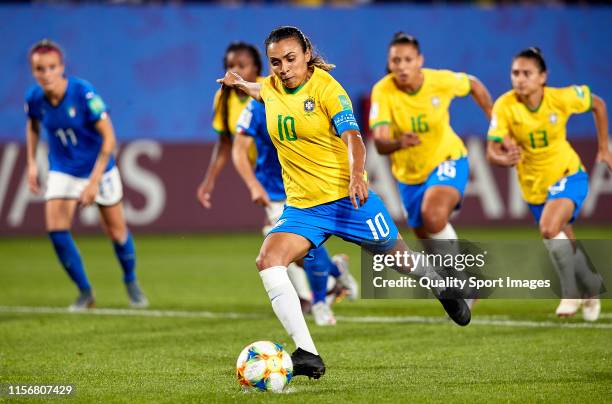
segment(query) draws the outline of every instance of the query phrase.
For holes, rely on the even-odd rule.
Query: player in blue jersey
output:
[[[135,272],[136,259],[133,238],[126,225],[121,201],[123,196],[121,180],[114,160],[115,134],[106,106],[91,84],[78,78],[64,76],[63,52],[56,43],[43,39],[32,47],[29,54],[32,73],[38,84],[27,92],[25,108],[27,115],[26,131],[28,183],[31,191],[38,194],[41,190],[35,157],[42,126],[46,129],[49,151],[49,174],[46,182],[45,209],[46,228],[60,262],[81,293],[69,309],[77,311],[95,307],[94,296],[79,253],[70,231],[74,214],[78,205],[85,206],[96,203],[100,211],[103,228],[112,241],[116,255],[123,270],[123,279],[126,286],[131,306],[141,308],[149,305],[137,282]]]
[[[235,167],[250,191],[252,201],[265,209],[268,221],[272,225],[276,224],[282,213],[287,199],[283,183],[281,166],[276,151],[266,127],[266,118],[264,105],[252,99],[243,111],[238,121],[238,126],[232,149],[232,156]],[[334,325],[336,321],[327,298],[328,275],[332,275],[348,293],[348,297],[354,299],[358,293],[358,285],[348,270],[348,256],[339,253],[330,259],[328,252],[323,245],[312,250],[308,256],[300,263],[306,271],[313,294],[312,305],[312,314],[317,325]],[[254,171],[249,159],[249,151],[254,143],[258,152]]]

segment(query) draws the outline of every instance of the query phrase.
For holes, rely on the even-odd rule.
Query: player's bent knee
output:
[[[545,223],[540,223],[540,230],[541,236],[545,239],[551,239],[558,235],[561,231],[561,227],[557,225]]]
[[[256,265],[259,271],[272,267],[277,266],[288,266],[291,261],[287,259],[286,255],[276,249],[262,248],[256,260]]]
[[[447,215],[440,209],[423,209],[422,215],[424,226],[426,231],[431,234],[434,233],[438,233],[443,230],[446,225],[448,221]]]

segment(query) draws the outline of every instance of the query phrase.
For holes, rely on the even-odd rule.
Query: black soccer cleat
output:
[[[300,348],[298,348],[291,356],[293,364],[293,375],[296,376],[302,375],[311,378],[318,379],[325,374],[325,365],[321,357],[318,355],[313,354]]]
[[[469,306],[463,298],[457,297],[455,293],[445,291],[435,295],[436,296],[451,319],[457,324],[461,326],[465,326],[469,324],[471,320],[471,312]]]

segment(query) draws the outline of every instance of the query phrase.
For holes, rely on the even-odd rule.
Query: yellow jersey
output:
[[[228,128],[225,128],[224,121],[223,123],[222,109],[219,103],[222,92],[220,88],[215,94],[214,98],[213,109],[214,112],[212,125],[214,130],[220,135],[227,135],[226,129],[232,138],[236,133],[239,117],[246,106],[251,99],[248,95],[239,96],[236,90],[231,90],[228,98],[227,107],[227,120]],[[249,160],[253,163],[256,161],[257,155],[255,144],[253,143],[249,150]],[[259,77],[256,82],[261,82],[264,77]]]
[[[566,124],[571,114],[587,112],[591,109],[591,91],[587,85],[561,88],[545,87],[541,104],[533,111],[518,100],[516,93],[512,90],[499,97],[494,104],[488,136],[488,140],[501,141],[508,135],[522,148],[522,156],[517,167],[523,197],[529,204],[540,204],[545,202],[549,187],[564,177],[574,174],[583,168],[579,157],[566,139]]]
[[[354,119],[351,101],[342,86],[327,72],[315,67],[312,75],[308,81],[295,89],[286,89],[275,75],[268,77],[262,83],[260,95],[265,105],[267,128],[273,143],[277,150],[287,197],[287,205],[299,208],[307,208],[337,200],[348,196],[350,173],[347,147],[336,130],[336,126]],[[355,122],[351,129],[359,129]]]
[[[468,75],[445,70],[422,69],[424,80],[421,87],[415,93],[409,93],[398,88],[394,81],[393,74],[389,74],[375,84],[372,90],[369,123],[371,130],[380,125],[389,125],[392,139],[399,139],[402,134],[410,132],[418,135],[421,143],[415,146],[394,151],[390,156],[392,172],[397,181],[408,184],[417,184],[425,182],[432,170],[445,160],[456,159],[468,155],[464,144],[450,126],[448,110],[452,100],[458,96],[465,96],[470,93],[471,87]]]

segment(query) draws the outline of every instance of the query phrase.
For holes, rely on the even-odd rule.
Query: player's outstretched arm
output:
[[[232,141],[229,135],[220,135],[217,142],[214,147],[210,162],[205,174],[204,178],[198,187],[197,192],[197,198],[204,208],[209,209],[212,207],[211,198],[217,177],[231,156],[232,145]]]
[[[603,99],[592,93],[592,109],[594,116],[598,140],[598,151],[596,159],[597,162],[604,162],[607,164],[608,168],[612,170],[612,153],[610,152],[608,143],[609,133],[607,110],[606,105]]]
[[[366,149],[359,131],[355,130],[346,130],[341,135],[342,140],[347,144],[349,161],[350,175],[349,193],[353,206],[357,209],[362,205],[366,203],[368,196],[368,188],[365,177],[365,165]]]
[[[228,71],[223,78],[217,80],[217,82],[221,84],[226,86],[238,88],[251,97],[261,102],[261,98],[260,93],[261,85],[260,83],[252,82],[245,81],[242,77],[237,74],[233,72]]]
[[[237,133],[234,139],[234,143],[232,149],[232,160],[234,165],[250,192],[252,202],[265,207],[270,205],[270,201],[269,196],[256,177],[251,164],[249,160],[248,153],[251,146],[254,142],[253,138],[249,136]]]
[[[38,170],[36,162],[36,153],[40,135],[40,123],[36,120],[29,118],[26,124],[26,137],[27,159],[27,165],[28,185],[31,192],[38,195],[40,192],[40,185],[38,177]]]
[[[96,160],[94,167],[90,175],[88,184],[81,194],[79,199],[79,203],[85,206],[92,204],[94,201],[98,191],[100,182],[107,166],[111,155],[113,153],[116,143],[115,135],[112,123],[108,115],[104,113],[104,116],[95,123],[95,128],[103,139],[101,148]]]
[[[475,76],[469,75],[470,87],[471,85],[470,93],[473,98],[485,114],[488,120],[490,120],[492,111],[493,103],[491,96],[488,90],[484,84]]]

